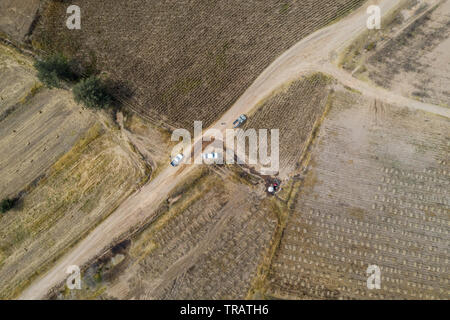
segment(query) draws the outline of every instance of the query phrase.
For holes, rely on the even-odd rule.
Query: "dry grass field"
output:
[[[266,294],[270,297],[299,299],[448,299],[450,295],[448,260],[449,229],[450,139],[449,119],[422,112],[395,107],[368,100],[360,95],[349,91],[338,91],[332,107],[322,125],[312,151],[307,173],[302,183],[297,184],[298,194],[270,271]],[[381,290],[368,290],[366,284],[366,268],[373,264],[381,267]]]
[[[279,178],[285,179],[295,174],[299,168],[301,157],[305,150],[311,137],[314,127],[318,125],[322,116],[326,110],[332,80],[323,74],[317,73],[305,77],[290,84],[285,88],[263,103],[254,114],[249,115],[249,119],[243,129],[255,129],[257,133],[259,129],[279,129],[279,142],[280,148],[279,152],[280,162]]]
[[[46,90],[36,78],[32,65],[32,61],[11,48],[4,46],[0,46],[0,71],[2,75],[0,79],[0,155],[0,174],[1,178],[0,191],[0,197],[10,196],[14,197],[31,183],[44,175],[51,165],[60,157],[70,149],[87,129],[94,124],[95,119],[92,113],[82,109],[71,100],[70,93],[62,90]]]
[[[173,126],[191,129],[195,120],[202,120],[205,128],[224,113],[267,66],[286,50],[303,38],[359,6],[364,0],[340,0],[336,1],[322,0],[295,1],[273,0],[243,2],[235,0],[209,2],[200,0],[191,2],[134,0],[124,2],[116,0],[101,1],[76,0],[69,3],[79,5],[82,11],[82,30],[69,31],[65,25],[67,3],[52,1],[42,10],[42,16],[33,35],[33,44],[35,48],[51,51],[60,51],[84,61],[90,68],[105,71],[126,88],[121,96],[132,109],[153,120],[158,120]]]
[[[125,138],[142,157],[147,164],[152,167],[152,177],[156,176],[162,169],[169,165],[169,161],[172,149],[178,142],[171,142],[171,137],[168,131],[154,125],[143,119],[134,113],[130,113],[124,117],[121,129]]]
[[[47,268],[62,254],[84,236],[115,209],[117,205],[136,189],[148,173],[143,163],[139,164],[131,152],[121,146],[115,137],[98,123],[67,153],[53,165],[47,177],[41,181],[25,195],[19,207],[3,215],[0,219],[0,297],[5,298],[14,297],[34,276],[39,274]]]
[[[89,267],[84,274],[83,283],[83,290],[61,291],[54,296],[60,298],[72,298],[183,299],[233,299],[246,297],[263,258],[268,252],[278,219],[275,204],[265,197],[260,178],[248,176],[242,172],[231,171],[225,167],[204,167],[191,176],[187,182],[172,194],[165,205],[160,208],[159,218],[138,233],[114,248],[107,257],[100,260]]]
[[[366,33],[350,47],[342,63],[344,68],[361,78],[367,80],[405,96],[411,97],[425,102],[450,107],[450,67],[448,56],[450,49],[450,1],[446,0],[433,5],[437,2],[408,0],[393,14],[385,20],[383,28],[378,31],[371,31]]]
[[[9,47],[0,46],[0,69],[2,73],[0,89],[1,103],[0,116],[0,197],[21,195],[18,205],[12,210],[0,215],[0,298],[13,298],[38,275],[42,273],[63,254],[103,220],[132,192],[149,179],[152,170],[150,164],[157,161],[149,155],[146,159],[125,135],[133,136],[132,131],[146,130],[149,141],[145,145],[148,149],[164,148],[168,134],[161,130],[149,130],[149,125],[135,116],[126,121],[130,131],[120,127],[102,113],[95,114],[74,103],[69,91],[43,88],[35,76],[30,60]]]

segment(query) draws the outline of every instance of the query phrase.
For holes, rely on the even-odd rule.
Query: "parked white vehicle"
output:
[[[172,159],[170,164],[174,167],[178,166],[181,162],[184,157],[184,155],[183,154],[179,154],[177,155]]]
[[[217,159],[219,158],[219,154],[216,152],[210,152],[212,153],[207,153],[203,154],[203,159]]]

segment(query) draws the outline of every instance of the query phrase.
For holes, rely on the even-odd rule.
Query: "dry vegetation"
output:
[[[156,176],[164,167],[168,166],[170,157],[171,150],[177,142],[172,142],[171,137],[169,132],[146,121],[137,115],[133,113],[125,116],[122,128],[121,128],[126,140],[128,140],[135,150],[142,155],[143,159],[152,167],[152,178]]]
[[[449,299],[450,291],[448,263],[450,158],[449,119],[385,105],[339,87],[323,74],[313,74],[289,84],[260,105],[243,128],[280,128],[280,177],[284,178],[282,192],[271,198],[264,191],[266,181],[238,166],[202,166],[177,188],[159,208],[155,218],[131,234],[123,235],[122,241],[85,268],[83,275],[83,291],[60,289],[52,297],[63,299],[98,298],[142,299],[237,299],[248,298],[329,299],[364,298]],[[84,62],[84,71],[103,70],[121,85],[119,96],[131,109],[152,120],[152,125],[132,113],[118,114],[119,127],[102,117],[98,119],[69,100],[68,93],[60,90],[47,91],[37,82],[28,59],[7,48],[0,47],[0,155],[0,195],[14,195],[22,191],[20,205],[0,218],[0,298],[12,298],[104,219],[135,189],[166,165],[172,143],[161,125],[191,127],[194,120],[204,120],[204,128],[225,112],[269,63],[300,39],[359,5],[363,0],[277,1],[196,1],[188,3],[173,1],[98,1],[74,0],[82,9],[82,31],[70,31],[64,28],[66,2],[47,0],[32,41],[36,50],[61,51]],[[431,103],[448,105],[448,66],[443,63],[448,52],[450,0],[433,9],[408,0],[384,22],[384,30],[364,34],[341,56],[341,65],[358,77]],[[368,290],[366,269],[371,263],[382,267],[382,290]]]
[[[81,292],[62,290],[56,297],[75,298],[88,297],[142,299],[154,298],[163,299],[233,299],[246,297],[261,262],[271,245],[271,241],[277,225],[277,214],[272,209],[271,201],[265,198],[259,178],[245,178],[246,174],[235,173],[224,167],[208,167],[196,172],[183,186],[173,192],[168,201],[162,208],[158,219],[127,241],[127,249],[119,251],[112,251],[108,258],[95,263],[84,273],[83,288]],[[235,178],[230,177],[237,174]]]
[[[448,299],[450,292],[448,261],[449,226],[450,142],[449,120],[421,112],[415,112],[367,100],[348,91],[338,91],[329,114],[323,124],[313,150],[305,179],[298,187],[299,192],[270,271],[267,294],[271,297],[283,298],[334,299],[388,298],[405,299]],[[381,268],[381,290],[368,290],[366,284],[366,268],[373,263]]]
[[[329,90],[332,80],[322,74],[312,74],[288,85],[283,91],[278,93],[263,103],[254,114],[250,115],[249,120],[244,127],[245,130],[251,128],[256,130],[256,132],[260,129],[279,129],[280,161],[280,167],[279,176],[284,179],[290,175],[294,175],[297,169],[299,169],[301,157],[305,150],[311,137],[314,127],[318,125],[327,105]]]
[[[124,136],[128,131],[119,129],[109,118],[102,114],[95,115],[75,104],[71,99],[70,93],[63,90],[50,90],[43,88],[36,78],[29,59],[7,47],[0,46],[0,69],[2,73],[0,95],[1,99],[0,120],[0,196],[21,197],[15,208],[0,216],[0,298],[13,298],[38,275],[44,271],[71,247],[111,213],[127,196],[149,178],[151,171],[144,158]],[[156,143],[164,145],[166,135],[161,131],[144,131],[148,134],[153,134]],[[140,121],[140,128],[147,128],[145,123],[137,118],[129,123],[132,130],[138,130],[134,124]],[[155,160],[148,158],[150,163]]]
[[[83,60],[89,69],[97,69],[108,72],[114,80],[122,83],[121,99],[125,99],[130,108],[149,118],[159,120],[177,127],[192,128],[193,120],[202,120],[206,128],[233,103],[266,67],[287,49],[309,34],[333,21],[360,5],[364,0],[330,0],[286,1],[282,0],[246,1],[233,0],[212,2],[199,0],[190,2],[134,0],[124,2],[116,0],[102,1],[74,0],[70,3],[82,7],[82,30],[70,31],[64,25],[67,4],[49,0],[33,36],[34,47],[49,51],[62,50],[67,54]]]
[[[341,61],[342,66],[360,78],[372,81],[377,85],[385,87],[400,94],[437,105],[450,106],[449,78],[450,68],[448,61],[448,53],[450,49],[450,1],[435,2],[407,0],[392,14],[384,20],[382,30],[367,32],[348,48]]]
[[[94,122],[94,117],[90,112],[83,110],[71,100],[70,93],[60,90],[49,90],[42,87],[35,75],[30,60],[9,47],[0,46],[0,71],[2,75],[0,79],[0,155],[0,174],[1,178],[0,191],[0,197],[15,196],[32,182],[45,175],[48,168],[61,156],[71,148],[80,137]]]
[[[1,233],[0,242],[0,296],[4,298],[14,297],[32,278],[44,270],[69,248],[82,238],[101,221],[143,181],[149,173],[144,164],[139,162],[130,151],[122,147],[115,136],[98,123],[88,131],[87,135],[76,144],[74,148],[53,165],[47,177],[26,194],[18,208],[4,215],[0,220]]]

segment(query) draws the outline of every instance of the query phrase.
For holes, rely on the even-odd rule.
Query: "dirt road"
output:
[[[449,117],[448,109],[422,103],[417,101],[395,95],[382,89],[372,87],[352,77],[343,71],[333,66],[330,62],[334,56],[365,29],[367,16],[366,11],[368,5],[379,4],[383,16],[398,4],[398,0],[381,0],[371,1],[340,21],[316,32],[301,41],[282,55],[267,68],[235,103],[212,127],[223,131],[227,128],[231,128],[233,120],[241,114],[250,112],[260,101],[269,96],[282,85],[310,72],[319,71],[330,74],[346,85],[378,99],[389,103],[427,111]],[[74,264],[81,266],[101,252],[116,238],[137,224],[152,217],[159,204],[166,199],[168,195],[175,186],[182,182],[195,166],[191,165],[184,165],[177,168],[168,167],[160,173],[157,177],[128,199],[112,214],[67,254],[59,260],[55,266],[44,275],[38,279],[21,294],[20,299],[36,299],[44,297],[49,290],[63,281],[67,276],[66,271],[67,267]],[[159,286],[160,281],[156,281],[155,288]],[[192,144],[198,143],[199,139]]]

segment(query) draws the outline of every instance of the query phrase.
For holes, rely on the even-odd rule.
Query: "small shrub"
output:
[[[112,98],[107,91],[105,86],[101,79],[92,75],[91,77],[82,80],[77,84],[73,88],[73,92],[74,98],[77,103],[83,103],[86,107],[91,108],[103,109],[109,106],[112,102]]]
[[[76,75],[72,70],[70,63],[63,55],[59,54],[54,54],[40,61],[36,61],[34,65],[38,73],[38,79],[48,87],[52,88],[54,87],[61,88],[61,81],[73,81],[77,79]]]
[[[4,198],[0,203],[0,211],[1,213],[5,213],[10,210],[14,207],[16,203],[16,199]]]
[[[371,51],[376,48],[376,43],[374,42],[369,43],[368,46],[367,44],[365,48],[367,51]]]

